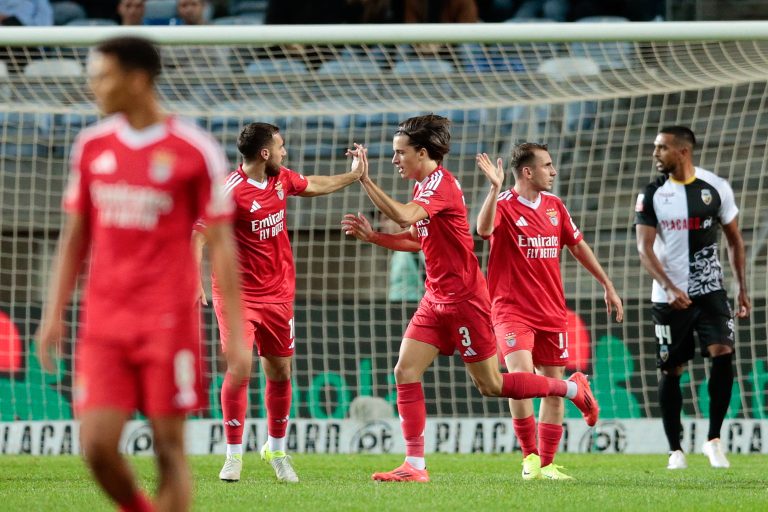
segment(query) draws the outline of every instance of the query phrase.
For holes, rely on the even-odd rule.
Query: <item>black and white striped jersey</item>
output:
[[[686,183],[676,181],[665,175],[650,184],[638,196],[635,208],[635,224],[648,225],[656,228],[657,234],[653,249],[662,264],[664,271],[676,287],[687,292],[690,298],[723,289],[723,274],[718,255],[719,226],[733,221],[738,213],[732,189],[726,180],[705,169],[696,167],[694,177]],[[658,282],[654,280],[651,298],[653,302],[667,302],[666,293]]]

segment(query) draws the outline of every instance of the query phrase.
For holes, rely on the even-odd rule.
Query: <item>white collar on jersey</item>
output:
[[[516,193],[516,197],[519,202],[524,205],[532,209],[537,209],[541,202],[542,195],[543,194],[539,193],[535,201],[531,201],[527,199]]]
[[[265,190],[267,187],[269,180],[268,176],[264,181],[260,182],[255,180],[251,178],[247,178],[247,182],[252,185],[261,190]]]
[[[136,149],[150,145],[164,138],[167,134],[167,126],[165,120],[140,130],[133,129],[123,115],[119,114],[119,125],[116,131],[117,136],[124,144],[132,149]]]

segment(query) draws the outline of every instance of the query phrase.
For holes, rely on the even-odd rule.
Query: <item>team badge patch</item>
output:
[[[514,332],[509,332],[505,334],[505,341],[508,347],[513,348],[516,344],[516,337]]]
[[[666,362],[669,358],[669,347],[666,345],[661,345],[659,349],[659,356],[662,362]]]
[[[278,197],[281,200],[283,200],[285,196],[284,195],[282,184],[280,181],[277,181],[275,185],[275,189]]]
[[[175,158],[174,154],[164,151],[156,151],[151,155],[150,160],[149,176],[152,181],[156,183],[164,183],[170,179]]]
[[[705,205],[709,205],[711,203],[712,199],[712,195],[710,190],[708,189],[702,189],[701,192],[701,198],[703,202]]]
[[[553,226],[557,226],[559,222],[557,210],[553,209],[549,209],[545,212],[549,217],[550,222]]]

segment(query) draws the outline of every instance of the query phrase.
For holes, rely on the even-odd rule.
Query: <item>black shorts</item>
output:
[[[692,304],[685,310],[676,310],[666,303],[653,303],[652,314],[657,344],[657,368],[668,369],[682,365],[693,358],[695,354],[694,332],[698,335],[700,351],[703,357],[708,357],[707,346],[715,344],[721,344],[733,347],[735,339],[733,313],[726,293],[723,289],[704,295],[691,298]]]

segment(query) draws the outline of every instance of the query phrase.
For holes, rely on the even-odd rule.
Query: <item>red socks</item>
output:
[[[292,387],[290,380],[280,381],[276,381],[266,380],[265,399],[267,414],[267,425],[268,435],[274,438],[281,438],[285,437],[290,412]]]
[[[510,373],[503,373],[502,396],[518,400],[522,399],[552,396],[559,396],[564,397],[567,391],[567,384],[565,381],[525,372],[514,372]]]
[[[119,504],[119,512],[153,512],[155,509],[153,504],[149,498],[142,492],[138,490],[129,503]]]
[[[422,385],[420,382],[405,384],[397,384],[397,404],[398,410],[401,420],[401,426],[406,445],[406,456],[417,457],[424,458],[424,433],[426,422],[426,409]]]
[[[563,431],[562,425],[558,425],[545,423],[539,423],[538,431],[539,447],[539,453],[541,460],[541,467],[544,467],[552,463],[553,460],[559,446]]]
[[[529,417],[521,419],[513,418],[513,425],[515,433],[521,448],[522,452],[524,458],[533,452],[538,454],[536,438],[536,423],[533,415],[529,416]]]
[[[227,371],[222,385],[221,394],[221,402],[226,439],[228,444],[242,444],[242,440],[247,404],[247,396],[249,379],[245,379],[239,383],[233,382],[231,375]]]

